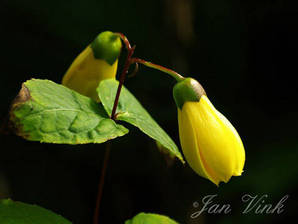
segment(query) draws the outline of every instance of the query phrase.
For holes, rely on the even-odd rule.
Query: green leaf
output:
[[[127,224],[178,224],[177,222],[173,220],[166,216],[156,214],[146,213],[140,213],[130,220],[128,220],[124,223]]]
[[[3,224],[70,224],[72,223],[61,216],[41,207],[34,205],[27,204],[20,202],[15,202],[9,199],[3,199],[5,200],[0,200],[0,223]]]
[[[129,123],[139,128],[143,132],[158,142],[167,149],[170,154],[177,157],[184,163],[183,158],[176,145],[173,141],[167,134],[154,120],[150,115],[142,106],[136,98],[123,86],[121,92],[119,101],[117,109],[117,120],[121,120]],[[97,90],[100,99],[105,109],[110,116],[112,111],[112,110],[117,89],[118,85],[118,81],[112,79],[108,79],[100,82],[99,86]]]
[[[65,87],[48,80],[43,80],[33,79],[23,83],[22,88],[12,104],[10,115],[10,120],[17,134],[28,140],[51,143],[68,144],[101,143],[106,141],[127,134],[128,130],[122,126],[117,124],[111,119],[107,115],[102,106],[91,99]]]

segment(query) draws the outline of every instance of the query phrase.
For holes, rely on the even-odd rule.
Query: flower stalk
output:
[[[119,78],[119,83],[116,94],[112,111],[111,115],[111,119],[115,120],[116,118],[117,113],[116,112],[119,100],[122,87],[129,69],[132,64],[136,64],[137,66],[138,69],[138,64],[142,64],[146,66],[163,72],[170,75],[172,77],[178,82],[182,82],[185,78],[181,75],[173,70],[170,69],[160,65],[155,64],[139,58],[132,57],[136,46],[131,47],[131,45],[129,41],[125,35],[121,33],[114,33],[119,36],[123,42],[128,52],[128,54],[123,69]]]
[[[95,210],[93,220],[93,224],[98,224],[99,222],[99,217],[100,205],[102,197],[104,184],[105,180],[106,172],[110,155],[111,146],[110,142],[107,142],[106,145],[105,153],[104,158],[103,164],[101,172],[100,180],[99,180],[97,197],[96,202]]]
[[[178,73],[170,69],[160,65],[155,64],[151,62],[149,62],[139,58],[132,58],[132,63],[137,63],[142,64],[146,66],[163,72],[170,75],[171,77],[175,78],[177,82],[184,80],[184,77]]]

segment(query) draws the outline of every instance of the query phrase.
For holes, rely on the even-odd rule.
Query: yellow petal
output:
[[[229,128],[232,133],[232,134],[235,139],[235,141],[234,139],[236,145],[235,149],[236,161],[236,165],[234,171],[233,176],[239,176],[242,174],[245,161],[245,152],[242,141],[237,131],[236,130],[227,119],[227,118],[222,115],[221,113],[216,110],[217,115],[226,126],[228,128]]]
[[[210,180],[217,185],[218,185],[219,181],[215,176],[211,176],[210,173],[205,169],[208,169],[203,161],[202,157],[201,152],[198,147],[197,136],[196,134],[196,130],[193,123],[191,119],[192,114],[188,113],[191,111],[187,110],[182,111],[178,108],[178,113],[179,133],[180,141],[183,151],[183,153],[185,157],[191,168],[201,176]]]
[[[238,134],[234,128],[226,118],[216,110],[205,95],[201,97],[200,102],[185,102],[182,109],[182,116],[185,116],[189,118],[189,122],[193,128],[192,132],[194,132],[193,137],[188,140],[194,142],[185,144],[181,143],[183,152],[189,151],[187,144],[197,144],[196,148],[199,152],[199,162],[197,166],[200,166],[200,170],[205,170],[205,176],[217,185],[220,180],[226,182],[234,175],[240,175],[244,166],[245,154],[241,140]],[[180,132],[185,131],[189,134],[192,131],[186,130],[187,127],[180,122],[181,128]],[[195,158],[190,158],[192,164],[194,159]],[[184,135],[182,132],[180,135]],[[197,172],[198,168],[195,169]]]
[[[89,45],[85,50],[78,55],[69,68],[63,78],[62,84],[84,95],[92,98],[97,101],[99,100],[96,90],[101,80],[112,78],[115,78],[118,64],[118,60],[115,61],[113,65],[109,65],[105,60],[97,59],[95,58],[92,50]]]

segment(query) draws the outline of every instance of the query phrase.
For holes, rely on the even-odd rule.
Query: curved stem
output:
[[[151,68],[153,68],[168,74],[175,78],[177,82],[181,81],[185,78],[183,76],[176,72],[170,69],[160,65],[155,64],[151,62],[149,62],[139,58],[131,58],[130,60],[130,64],[137,63],[139,63]],[[127,50],[130,51],[132,48],[129,41],[125,35],[121,33],[116,33],[122,40],[125,45]]]
[[[117,90],[111,115],[111,119],[115,120],[116,116],[116,111],[119,100],[121,90],[127,73],[128,73],[128,70],[131,64],[131,58],[134,52],[135,48],[135,46],[129,49],[129,50],[125,64],[119,79],[119,84]]]
[[[117,35],[121,38],[126,47],[127,50],[129,51],[131,48],[130,42],[129,41],[125,35],[121,33],[117,32],[118,33],[114,33]]]
[[[131,64],[131,58],[134,52],[135,46],[131,47],[129,42],[127,38],[122,34],[121,33],[117,33],[121,38],[125,44],[128,51],[128,53],[126,61],[123,69],[119,79],[119,83],[117,91],[115,98],[113,107],[111,115],[111,119],[115,120],[116,115],[116,111],[120,95],[121,90],[125,79],[125,77]],[[99,215],[100,205],[102,197],[106,171],[109,159],[110,151],[111,145],[110,147],[110,142],[107,142],[106,148],[103,165],[102,168],[101,175],[98,187],[98,191],[95,210],[93,220],[93,224],[98,224],[99,219]]]
[[[127,73],[131,64],[136,63],[137,68],[136,66],[135,73],[138,69],[138,63],[145,65],[145,66],[153,68],[168,74],[170,75],[177,80],[177,82],[181,81],[185,78],[184,77],[178,73],[170,69],[164,67],[144,60],[139,58],[132,58],[135,48],[135,46],[131,47],[131,46],[126,36],[121,33],[116,33],[122,40],[125,45],[128,52],[128,54],[121,74],[119,78],[119,83],[116,94],[112,111],[111,115],[111,119],[115,120],[117,115],[116,112],[120,96],[120,93]],[[98,224],[99,216],[100,202],[101,202],[104,184],[106,172],[107,167],[110,153],[110,149],[111,147],[109,141],[106,146],[105,156],[101,173],[100,181],[99,181],[97,198],[96,203],[96,207],[95,209],[93,222],[94,224]]]
[[[176,72],[170,69],[160,65],[155,64],[151,62],[149,62],[139,58],[132,58],[132,63],[139,63],[151,68],[153,68],[168,74],[175,78],[177,82],[179,82],[183,80],[184,78],[183,76]]]
[[[112,111],[111,115],[111,119],[115,120],[116,116],[117,105],[118,105],[120,94],[123,84],[125,80],[126,75],[131,64],[132,63],[131,58],[134,52],[136,46],[131,47],[130,43],[126,36],[124,34],[120,33],[116,33],[122,40],[125,45],[128,52],[128,54],[121,74],[119,79],[119,83],[116,94]]]
[[[98,188],[98,190],[96,204],[93,220],[93,224],[98,224],[99,222],[99,216],[100,204],[102,197],[103,190],[105,179],[106,172],[109,159],[111,147],[110,142],[107,142],[106,147],[103,164],[101,174],[99,183]]]

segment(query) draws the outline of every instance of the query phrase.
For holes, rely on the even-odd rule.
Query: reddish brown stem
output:
[[[126,36],[121,33],[116,33],[122,40],[125,45],[128,52],[128,53],[125,64],[119,79],[119,83],[114,102],[113,109],[112,107],[111,119],[115,120],[116,118],[116,113],[117,107],[119,100],[120,94],[126,75],[131,64],[135,63],[139,63],[144,65],[161,71],[166,73],[170,75],[177,80],[177,82],[181,81],[185,78],[184,77],[178,73],[168,68],[144,60],[139,58],[132,58],[135,48],[135,46],[131,47],[130,43],[126,37]],[[139,66],[135,67],[138,68],[138,67]]]
[[[102,197],[103,190],[105,179],[106,172],[109,159],[111,146],[110,147],[110,142],[107,142],[106,144],[106,148],[104,158],[101,174],[100,180],[98,186],[98,190],[96,204],[93,220],[93,224],[98,224],[99,222],[99,216],[100,204]]]
[[[123,85],[130,66],[131,64],[136,63],[136,67],[135,71],[139,70],[138,69],[137,63],[143,64],[144,65],[164,72],[170,75],[176,79],[178,81],[180,81],[184,79],[184,77],[172,70],[156,64],[137,58],[132,58],[135,48],[135,46],[131,47],[131,46],[127,38],[121,33],[117,33],[117,34],[122,40],[127,49],[128,53],[122,72],[119,78],[119,84],[117,90],[111,115],[111,119],[115,120],[116,118],[116,113],[121,91]],[[110,150],[110,143],[108,142],[107,144],[102,171],[100,179],[98,188],[98,192],[95,211],[94,216],[93,224],[98,224],[99,216],[100,203],[101,201],[104,183],[107,166],[109,158]]]
[[[116,94],[112,111],[111,115],[111,119],[115,120],[116,116],[116,111],[119,100],[120,94],[123,84],[125,80],[126,75],[131,64],[131,58],[134,52],[135,48],[135,46],[131,47],[133,48],[128,49],[128,53],[126,61],[123,69],[119,79],[119,83]],[[129,46],[130,48],[130,43]]]
[[[144,60],[139,58],[131,58],[131,63],[139,63],[151,68],[153,68],[168,74],[170,75],[178,81],[178,82],[183,80],[184,78],[183,76],[173,70],[157,64],[147,61]]]
[[[125,45],[127,50],[130,51],[131,47],[129,40],[127,38],[124,34],[120,33],[114,33],[116,34],[120,37]]]
[[[128,40],[123,34],[119,33],[117,33],[119,36],[123,41],[128,51],[128,53],[125,64],[119,79],[119,83],[117,91],[115,98],[113,107],[111,115],[111,118],[115,120],[116,115],[116,111],[119,100],[120,94],[123,84],[125,80],[125,77],[131,64],[131,58],[134,52],[135,48],[135,46],[131,47],[131,46]],[[111,147],[109,141],[106,146],[106,148],[103,165],[102,168],[101,175],[98,187],[98,191],[95,210],[94,214],[93,223],[94,224],[98,224],[99,222],[99,215],[100,205],[102,197],[104,184],[105,180],[106,171],[109,159],[110,151]]]

